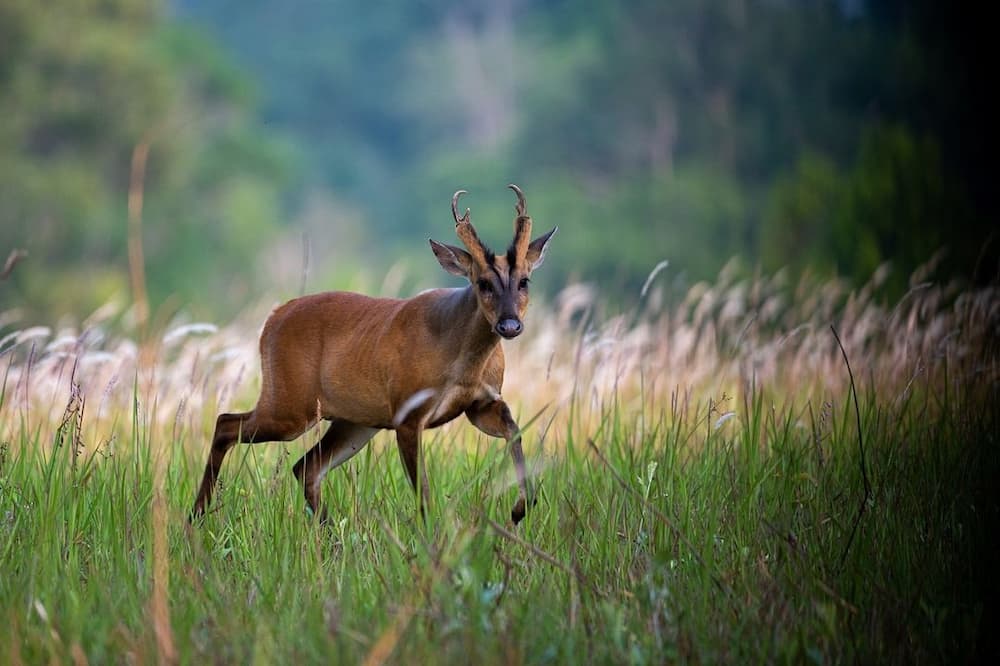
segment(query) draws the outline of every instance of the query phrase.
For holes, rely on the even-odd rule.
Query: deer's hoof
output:
[[[518,500],[511,512],[511,516],[514,526],[518,524],[524,519],[526,512],[525,502],[523,498]]]

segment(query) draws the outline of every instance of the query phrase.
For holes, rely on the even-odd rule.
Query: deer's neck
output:
[[[489,357],[500,343],[500,337],[479,310],[478,304],[472,285],[465,288],[456,290],[443,300],[441,312],[444,336],[449,338],[450,347],[471,362]]]

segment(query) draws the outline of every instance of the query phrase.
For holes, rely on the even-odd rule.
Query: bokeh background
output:
[[[537,287],[552,292],[573,281],[592,282],[609,302],[634,300],[654,265],[669,262],[656,278],[675,294],[726,269],[747,274],[804,273],[861,284],[879,273],[880,297],[891,301],[905,292],[914,269],[931,262],[922,276],[972,283],[996,279],[994,120],[987,111],[989,23],[960,4],[925,1],[551,1],[84,0],[0,0],[0,261],[16,248],[28,252],[0,285],[0,313],[32,322],[84,316],[108,302],[131,303],[138,288],[148,291],[149,310],[227,321],[255,301],[335,288],[407,294],[429,285],[454,283],[433,261],[425,238],[453,241],[450,194],[464,187],[475,224],[487,240],[503,248],[510,237],[513,198],[505,184],[521,184],[539,231],[560,226]]]

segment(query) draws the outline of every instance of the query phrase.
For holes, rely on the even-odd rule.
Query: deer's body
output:
[[[264,382],[255,412],[280,413],[297,422],[303,431],[319,418],[343,420],[371,428],[393,428],[401,408],[417,393],[432,391],[425,403],[437,405],[427,427],[438,426],[458,416],[473,403],[499,394],[503,375],[503,353],[499,338],[481,316],[479,330],[469,337],[464,329],[445,324],[476,319],[476,302],[471,288],[431,290],[409,300],[373,298],[354,293],[330,292],[297,298],[274,310],[261,333],[260,350]]]
[[[219,415],[206,469],[192,515],[205,513],[224,457],[236,442],[288,441],[299,436],[320,419],[331,422],[326,434],[293,466],[311,509],[325,519],[319,498],[321,481],[327,472],[357,454],[379,429],[395,429],[401,457],[422,509],[429,493],[427,478],[420,461],[420,439],[423,429],[436,427],[464,414],[482,431],[508,440],[518,477],[520,496],[511,514],[516,524],[533,501],[526,475],[518,428],[500,394],[505,366],[500,337],[517,337],[527,305],[527,274],[540,263],[551,232],[529,245],[525,239],[504,258],[483,250],[467,218],[457,217],[458,192],[452,202],[459,234],[472,253],[431,241],[435,254],[447,271],[467,276],[472,283],[464,288],[431,290],[409,299],[375,298],[348,292],[329,292],[297,298],[277,308],[269,317],[260,336],[262,384],[257,404],[251,412]],[[524,237],[531,230],[520,191],[514,188],[519,197],[517,228]]]

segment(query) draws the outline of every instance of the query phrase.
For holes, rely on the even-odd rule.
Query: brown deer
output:
[[[358,453],[379,429],[395,430],[400,456],[416,495],[421,516],[430,494],[421,451],[421,432],[448,422],[464,413],[473,424],[488,435],[506,438],[516,472],[520,494],[510,516],[517,525],[535,500],[526,474],[519,427],[501,396],[505,357],[499,340],[516,338],[523,330],[530,274],[541,264],[555,228],[533,240],[523,193],[516,185],[508,185],[517,196],[514,237],[505,255],[496,255],[481,242],[466,211],[460,218],[457,210],[461,189],[451,199],[457,234],[466,250],[430,240],[431,249],[446,272],[469,279],[465,288],[435,289],[409,299],[375,298],[348,292],[328,292],[296,298],[277,308],[266,321],[259,340],[262,374],[261,392],[253,411],[218,416],[205,473],[190,517],[205,514],[226,453],[238,442],[288,441],[298,437],[321,418],[331,423],[322,438],[293,467],[312,513],[325,522],[327,515],[320,499],[323,476]]]

